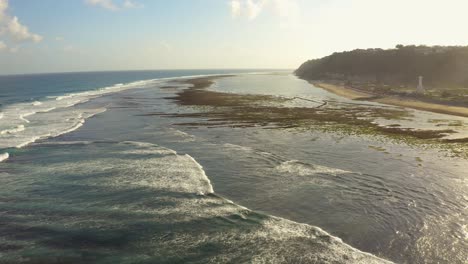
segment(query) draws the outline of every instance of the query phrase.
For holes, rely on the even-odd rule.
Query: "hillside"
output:
[[[310,81],[315,80],[340,82],[349,87],[376,94],[390,94],[403,96],[407,95],[414,96],[414,92],[418,82],[418,76],[423,76],[426,93],[419,96],[428,99],[439,99],[463,104],[467,102],[468,88],[468,46],[444,46],[405,46],[399,45],[393,49],[359,49],[351,51],[335,53],[326,57],[307,61],[300,66],[294,73],[299,77]]]

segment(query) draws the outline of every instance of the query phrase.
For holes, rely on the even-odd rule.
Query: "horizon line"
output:
[[[15,76],[36,75],[59,74],[85,73],[97,73],[120,72],[128,72],[161,71],[188,71],[193,70],[191,71],[216,70],[276,70],[287,71],[292,70],[290,71],[296,70],[293,68],[176,68],[172,69],[146,69],[112,70],[93,70],[73,71],[51,72],[41,72],[21,73],[1,74],[0,72],[0,77],[9,76]]]

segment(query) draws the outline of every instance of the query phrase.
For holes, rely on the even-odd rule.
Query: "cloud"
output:
[[[54,38],[56,39],[54,40],[59,41],[64,41],[64,37],[58,36]]]
[[[8,1],[6,0],[0,0],[0,24],[4,18],[6,14],[6,10],[8,7]]]
[[[233,18],[244,16],[251,20],[255,19],[261,12],[264,8],[265,4],[269,1],[267,0],[232,0],[230,3],[231,14]]]
[[[267,2],[267,0],[247,0],[246,3],[246,13],[249,20],[253,20],[254,19],[261,13]]]
[[[256,19],[265,9],[269,11],[276,16],[280,18],[280,23],[282,27],[290,27],[298,24],[298,21],[300,17],[300,8],[296,0],[230,0],[230,6],[231,14],[233,18],[244,17],[251,21]]]
[[[135,1],[129,0],[125,0],[123,4],[123,7],[126,8],[142,8],[143,6],[142,4],[134,2]]]
[[[85,0],[86,3],[90,5],[99,6],[106,9],[110,10],[115,11],[119,9],[113,2],[112,0]]]
[[[7,51],[11,52],[12,53],[16,53],[19,49],[19,47],[14,47],[10,48],[2,41],[0,41],[0,52]]]
[[[116,11],[122,9],[136,8],[140,8],[144,6],[143,5],[132,0],[126,0],[121,4],[117,4],[112,0],[85,0],[85,1],[88,5],[97,6],[113,11]]]
[[[231,14],[233,18],[235,18],[239,16],[240,16],[241,12],[241,1],[239,0],[233,0],[230,2]]]
[[[13,39],[20,42],[21,41],[32,41],[36,43],[42,41],[43,37],[37,34],[31,33],[27,27],[21,24],[16,16],[15,16],[7,22],[7,30]]]
[[[9,48],[5,41],[5,37],[9,44],[14,45],[14,43],[31,42],[37,43],[43,40],[43,36],[30,32],[27,26],[23,25],[16,16],[11,16],[8,12],[8,7],[9,5],[8,0],[0,0],[0,34],[4,39],[0,41],[1,50],[7,50],[7,49],[11,52],[16,52],[19,50],[19,46]]]

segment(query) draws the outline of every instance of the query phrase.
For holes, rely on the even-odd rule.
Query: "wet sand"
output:
[[[340,86],[335,84],[320,82],[311,82],[314,86],[318,87],[335,94],[349,99],[355,100],[361,98],[365,98],[373,96],[371,94],[351,89],[345,88],[344,86]]]
[[[454,106],[420,101],[412,99],[393,96],[377,96],[373,94],[358,90],[349,88],[342,85],[320,82],[310,82],[315,86],[321,88],[338,95],[345,97],[349,99],[370,101],[385,104],[403,107],[432,112],[437,113],[468,117],[468,107]]]

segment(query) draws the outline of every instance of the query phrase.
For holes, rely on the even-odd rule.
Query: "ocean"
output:
[[[455,129],[461,139],[468,131],[468,119],[345,99],[315,87],[286,71],[256,70],[182,70],[165,71],[98,72],[0,76],[0,263],[391,263],[464,263],[468,257],[468,190],[466,170],[468,161],[442,148],[430,147],[380,135],[349,133],[338,128],[308,123],[307,118],[297,123],[279,121],[271,122],[265,117],[276,113],[287,114],[316,108],[339,113],[360,110],[356,120],[370,119],[381,126],[398,124],[421,129]],[[206,91],[223,98],[248,99],[256,108],[237,107],[230,99],[224,103],[182,104],[176,96],[191,86],[184,81],[197,76],[219,76]],[[401,114],[397,117],[374,115],[393,111]]]

